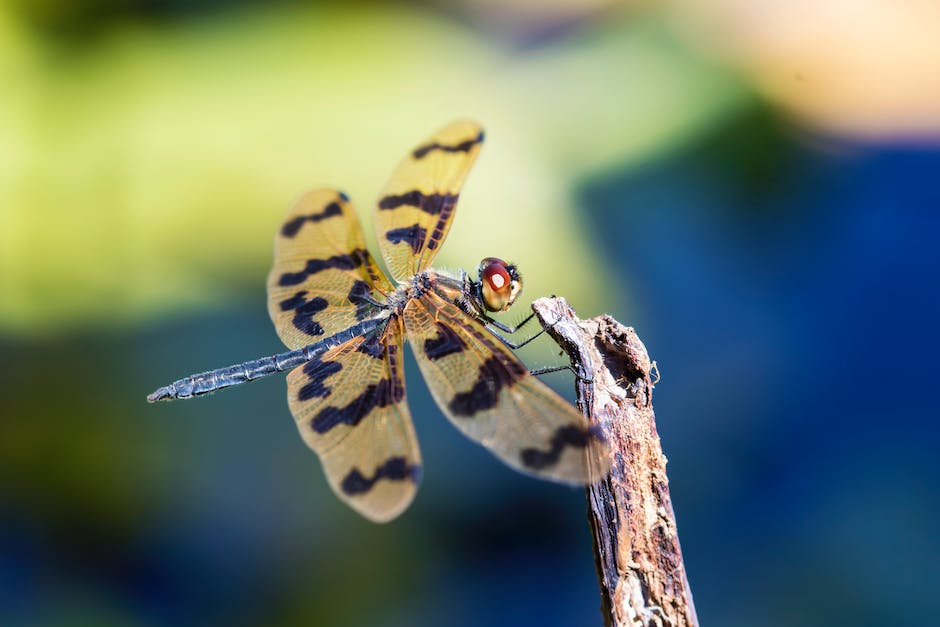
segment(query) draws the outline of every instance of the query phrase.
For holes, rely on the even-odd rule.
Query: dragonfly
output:
[[[400,515],[413,501],[422,473],[421,455],[405,393],[402,343],[407,337],[420,370],[440,410],[461,431],[511,467],[529,475],[568,484],[591,484],[606,475],[609,465],[602,436],[577,409],[537,378],[513,352],[539,334],[515,344],[506,336],[518,332],[533,315],[514,326],[501,323],[490,315],[508,310],[522,291],[522,278],[516,265],[491,256],[480,261],[475,279],[466,272],[447,273],[430,267],[451,227],[460,190],[484,140],[484,131],[474,122],[461,120],[450,123],[405,155],[381,194],[373,216],[379,247],[391,280],[379,267],[365,245],[360,223],[347,195],[334,189],[315,188],[300,195],[275,237],[273,266],[267,280],[267,307],[277,333],[290,351],[182,378],[149,394],[148,402],[191,398],[287,370],[288,405],[304,442],[318,455],[330,487],[340,499],[371,521],[386,522]]]

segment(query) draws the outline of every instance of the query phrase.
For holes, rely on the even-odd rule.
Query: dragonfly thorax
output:
[[[515,266],[497,258],[491,257],[482,260],[478,269],[478,280],[474,280],[462,269],[457,276],[436,269],[427,269],[413,276],[411,280],[388,295],[385,305],[394,314],[401,314],[410,300],[420,298],[430,292],[456,305],[466,313],[474,317],[485,317],[487,312],[500,312],[508,310],[521,292],[522,288],[521,276]]]

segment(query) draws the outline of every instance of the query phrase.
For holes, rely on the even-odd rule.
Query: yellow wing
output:
[[[480,126],[470,121],[455,121],[441,129],[402,160],[381,194],[376,212],[375,221],[379,246],[389,271],[396,280],[403,281],[430,266],[450,227],[461,186],[481,147],[484,135]]]
[[[606,476],[610,463],[604,443],[580,412],[531,374],[525,365],[478,321],[432,292],[410,302],[404,311],[404,324],[418,364],[438,405],[448,418],[467,436],[485,446],[503,461],[521,472],[565,483],[588,484]]]
[[[294,369],[288,376],[288,402],[303,439],[319,456],[330,486],[339,498],[365,517],[376,522],[385,522],[398,516],[413,500],[421,474],[420,451],[405,397],[402,351],[403,330],[400,319],[394,318],[387,325],[364,337],[357,337]]]
[[[362,320],[373,317],[381,311],[370,300],[384,301],[384,296],[391,291],[391,286],[366,249],[358,219],[344,194],[330,189],[316,189],[307,192],[293,205],[286,220],[275,237],[274,263],[268,278],[268,310],[280,338],[292,350],[332,335]]]

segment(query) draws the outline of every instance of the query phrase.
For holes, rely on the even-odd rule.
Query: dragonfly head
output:
[[[478,270],[480,288],[483,304],[488,311],[499,312],[508,310],[522,290],[522,279],[515,265],[507,263],[501,259],[493,257],[483,258],[480,264]]]

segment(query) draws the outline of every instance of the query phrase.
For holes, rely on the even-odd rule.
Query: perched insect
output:
[[[292,368],[287,377],[289,406],[305,442],[318,454],[332,490],[344,501],[373,522],[387,521],[402,513],[414,497],[421,474],[420,453],[405,395],[402,358],[403,338],[409,338],[418,364],[441,411],[464,433],[518,471],[561,482],[587,484],[604,476],[609,465],[601,440],[579,412],[531,373],[511,350],[526,342],[514,345],[497,332],[513,333],[532,317],[514,328],[495,321],[488,313],[508,310],[520,293],[523,283],[515,266],[493,257],[481,261],[476,281],[463,272],[454,277],[429,268],[451,225],[459,191],[485,137],[477,124],[460,120],[446,126],[402,160],[380,197],[375,217],[379,246],[395,286],[383,274],[364,245],[360,224],[345,194],[327,188],[308,191],[295,203],[275,239],[274,264],[267,282],[269,312],[281,339],[292,351],[187,377],[151,393],[147,401],[188,398]]]

